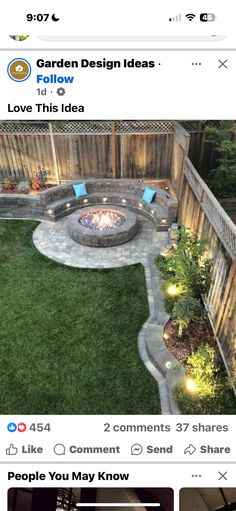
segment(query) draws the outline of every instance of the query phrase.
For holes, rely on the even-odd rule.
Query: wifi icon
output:
[[[190,21],[191,21],[197,16],[194,14],[188,13],[190,14],[186,14],[186,18]]]

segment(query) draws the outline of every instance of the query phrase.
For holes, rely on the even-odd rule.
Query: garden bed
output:
[[[168,349],[183,366],[186,374],[182,381],[176,385],[173,391],[180,412],[186,414],[234,414],[236,410],[236,400],[232,388],[233,382],[229,380],[228,375],[225,368],[201,297],[207,295],[212,281],[212,262],[207,256],[206,249],[207,245],[205,239],[199,239],[187,229],[182,227],[180,233],[180,239],[174,248],[163,255],[157,256],[156,263],[164,280],[163,289],[166,299],[166,307],[171,317],[164,330],[164,340]]]
[[[34,177],[29,177],[23,180],[19,179],[14,176],[9,176],[4,178],[0,183],[0,194],[15,194],[34,195],[38,194],[42,191],[54,185],[48,183],[48,172],[44,170],[39,170]]]
[[[6,194],[29,195],[37,195],[42,191],[50,188],[56,185],[54,184],[48,184],[44,186],[43,186],[38,190],[32,190],[32,188],[28,188],[30,189],[24,191],[20,190],[15,187],[11,189],[0,188],[0,194]]]
[[[214,348],[216,347],[216,344],[210,323],[207,317],[201,317],[196,321],[190,323],[189,327],[185,329],[180,339],[178,335],[178,329],[176,325],[174,325],[172,320],[168,321],[165,327],[164,332],[164,337],[165,343],[169,351],[173,354],[180,364],[184,364],[187,362],[187,358],[194,352],[197,350],[200,345],[208,345]]]

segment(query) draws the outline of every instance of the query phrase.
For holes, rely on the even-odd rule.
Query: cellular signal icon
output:
[[[181,14],[179,14],[175,16],[170,18],[169,19],[170,23],[172,21],[179,21],[180,23],[181,19]]]

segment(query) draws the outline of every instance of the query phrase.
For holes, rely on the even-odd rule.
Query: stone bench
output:
[[[16,218],[47,219],[52,221],[56,221],[61,218],[80,208],[92,205],[106,205],[122,206],[140,213],[154,222],[158,229],[165,230],[176,220],[177,214],[177,200],[169,193],[165,190],[151,186],[156,192],[155,198],[151,204],[147,204],[142,197],[146,184],[133,179],[90,179],[85,181],[88,192],[87,196],[76,198],[72,184],[65,184],[51,187],[43,191],[38,195],[12,194],[0,194],[0,217],[5,218]]]
[[[161,189],[152,187],[156,192],[155,198],[150,205],[141,199],[146,186],[145,184],[135,180],[121,179],[114,180],[108,179],[92,179],[84,181],[89,195],[76,198],[72,184],[55,186],[40,193],[41,204],[44,206],[44,216],[49,219],[55,221],[69,214],[79,208],[97,204],[98,205],[119,205],[139,212],[147,217],[154,222],[158,229],[166,230],[176,219],[177,215],[177,200],[171,196],[171,194]]]
[[[0,218],[18,218],[39,219],[44,216],[44,206],[41,202],[40,195],[35,196],[23,194],[6,194],[2,193],[4,194],[0,194]]]

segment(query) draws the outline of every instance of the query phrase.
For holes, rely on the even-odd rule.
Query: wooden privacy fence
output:
[[[187,157],[183,171],[183,179],[181,185],[177,191],[179,202],[179,217],[183,225],[187,226],[197,233],[199,237],[203,237],[207,239],[209,255],[213,258],[213,278],[209,293],[205,300],[207,306],[214,331],[223,357],[230,372],[235,374],[236,370],[236,353],[235,349],[236,343],[236,227],[199,175]]]
[[[0,179],[11,175],[20,179],[31,179],[39,169],[47,170],[50,182],[62,182],[92,177],[141,178],[160,178],[169,177],[173,137],[175,122],[167,121],[133,121],[101,122],[85,121],[79,122],[72,121],[51,123],[39,122],[0,122]]]

